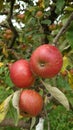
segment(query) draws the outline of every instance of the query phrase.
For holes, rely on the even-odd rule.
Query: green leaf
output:
[[[4,71],[4,66],[3,66],[1,67],[0,68],[0,76]]]
[[[9,126],[5,127],[6,128],[1,130],[21,130],[21,128]]]
[[[52,23],[51,22],[50,20],[44,20],[40,22],[43,24],[47,24],[48,26]]]
[[[13,90],[8,87],[9,88],[5,88],[5,86],[1,86],[0,84],[0,103],[4,101],[9,95],[13,93]]]
[[[58,15],[61,11],[65,3],[65,0],[57,0],[56,5],[56,12]]]
[[[13,87],[13,84],[10,78],[9,74],[8,74],[4,76],[6,77],[5,78],[4,81],[7,86],[12,87]]]
[[[50,129],[53,130],[73,130],[72,127],[73,129],[73,112],[71,111],[66,111],[63,106],[57,106],[56,108],[51,111],[50,112],[48,116],[49,116],[50,124]],[[46,128],[45,130],[47,130]]]
[[[69,43],[73,50],[73,21],[69,28],[66,34],[66,39],[67,39]]]
[[[56,81],[58,88],[62,89],[60,88],[67,90],[71,90],[70,87],[70,86],[67,80],[62,77],[63,76],[58,76]]]
[[[69,6],[65,7],[66,8],[63,10],[68,11],[72,12],[73,10],[73,8]]]
[[[72,105],[73,107],[73,91],[72,90],[68,92],[67,95],[69,101]]]
[[[2,10],[3,6],[3,1],[5,0],[0,0],[0,12]]]
[[[7,117],[12,119],[14,124],[15,124],[15,127],[17,125],[18,121],[17,117],[18,118],[17,110],[13,107],[12,100],[11,101],[9,104],[9,109],[7,115]]]

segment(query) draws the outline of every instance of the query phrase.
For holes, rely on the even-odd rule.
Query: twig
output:
[[[19,53],[16,53],[16,51],[12,49],[8,49],[9,52],[13,55],[14,55],[14,56],[17,60],[20,59],[21,59],[21,56],[17,54]]]
[[[0,127],[4,127],[9,126],[13,127],[22,127],[28,129],[30,128],[30,123],[27,123],[23,121],[24,120],[19,121],[18,125],[16,126],[15,125],[14,121],[11,119],[6,119],[0,123]]]
[[[14,26],[13,25],[12,21],[11,21],[13,13],[13,9],[15,1],[16,0],[11,0],[10,3],[11,3],[10,12],[7,20],[9,24],[10,28],[11,29],[13,33],[13,37],[11,41],[9,49],[10,48],[12,48],[14,44],[17,37],[18,37],[18,33]]]
[[[0,24],[0,27],[4,28],[8,28],[6,29],[10,28],[5,24]]]
[[[0,15],[8,15],[9,12],[7,11],[3,11],[5,12],[0,12]]]
[[[73,11],[65,24],[61,29],[54,39],[53,42],[53,44],[57,44],[58,41],[61,35],[65,33],[71,23],[73,19]]]

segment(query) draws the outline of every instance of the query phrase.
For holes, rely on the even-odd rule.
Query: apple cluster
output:
[[[29,89],[35,81],[36,77],[38,76],[42,78],[51,78],[55,76],[60,72],[63,62],[62,54],[61,53],[58,48],[53,45],[49,44],[46,44],[42,45],[35,49],[31,55],[30,60],[28,61],[25,59],[21,59],[15,62],[11,65],[10,66],[9,68],[10,72],[10,77],[15,86],[19,88],[23,88],[22,93],[21,91],[19,102],[19,106],[20,110],[21,110],[33,116],[37,116],[41,111],[43,107],[43,97],[37,92],[35,90]]]

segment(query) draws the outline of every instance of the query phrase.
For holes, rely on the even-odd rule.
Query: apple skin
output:
[[[29,62],[23,59],[21,59],[15,62],[9,67],[10,73],[10,77],[13,83],[19,88],[25,88],[30,87],[33,83],[35,79],[34,76],[31,71],[29,64]]]
[[[30,66],[33,73],[43,78],[51,78],[58,74],[61,69],[63,62],[62,54],[61,53],[58,48],[53,45],[49,44],[45,44],[40,46],[35,50],[34,50],[30,58]]]
[[[19,106],[20,110],[27,113],[31,116],[35,116],[40,115],[38,114],[42,111],[43,105],[43,99],[41,95],[37,92],[34,90],[28,89],[30,90],[27,89],[25,90],[23,90],[20,95],[19,102]]]

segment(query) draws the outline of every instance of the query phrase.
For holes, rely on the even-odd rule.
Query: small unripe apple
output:
[[[31,116],[36,116],[42,111],[43,105],[43,99],[41,95],[37,92],[33,90],[29,90],[31,89],[27,90],[23,90],[20,95],[19,102],[19,106],[20,110],[27,113]]]
[[[11,30],[9,29],[7,29],[4,34],[5,35],[3,35],[6,40],[8,40],[12,38],[13,34]]]
[[[43,16],[43,12],[42,11],[38,11],[36,14],[36,18],[41,18]]]
[[[70,69],[69,73],[70,72],[73,76],[73,69]]]
[[[31,69],[33,72],[35,74],[43,78],[51,78],[58,74],[61,69],[63,61],[62,55],[58,48],[53,45],[49,44],[45,44],[43,45],[42,45],[35,49],[30,58],[30,65]]]
[[[18,13],[17,18],[23,20],[25,17],[25,15],[23,14],[19,14]]]
[[[12,81],[17,87],[22,88],[30,87],[33,83],[35,79],[30,69],[29,62],[23,59],[21,59],[17,61],[12,64],[9,69],[10,69],[10,77]]]
[[[49,30],[51,30],[51,31],[56,29],[57,27],[57,25],[56,24],[52,24],[49,26]]]
[[[7,40],[8,40],[12,38],[12,35],[10,34],[6,34],[6,33],[2,36]]]
[[[68,73],[67,70],[62,71],[64,72],[60,72],[60,73],[63,77],[67,76]]]
[[[12,35],[12,31],[9,29],[7,29],[5,33],[10,35],[11,33]]]

